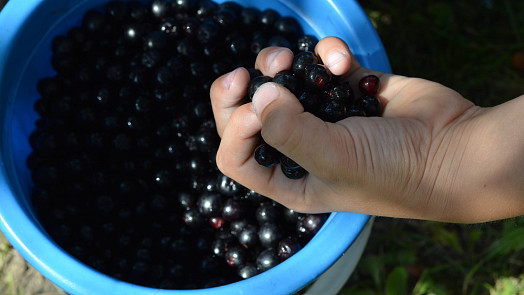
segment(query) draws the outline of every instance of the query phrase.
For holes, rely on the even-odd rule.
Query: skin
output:
[[[382,117],[351,117],[335,123],[325,122],[304,111],[297,98],[286,89],[274,83],[266,83],[257,90],[252,103],[242,104],[249,80],[247,69],[240,68],[217,79],[211,87],[211,101],[221,143],[217,155],[217,165],[222,172],[242,184],[296,211],[314,213],[338,211],[363,213],[372,215],[466,223],[476,223],[524,215],[524,95],[490,109],[478,107],[455,91],[432,81],[377,72],[361,67],[342,40],[328,36],[319,42],[315,51],[334,75],[342,75],[356,89],[359,80],[365,75],[374,74],[380,78],[381,87],[377,96],[384,107]],[[262,167],[254,160],[253,153],[261,138],[305,168],[310,174],[296,181],[286,178],[278,166]],[[271,47],[265,49],[258,55],[255,67],[269,76],[291,67],[293,55],[288,49]]]

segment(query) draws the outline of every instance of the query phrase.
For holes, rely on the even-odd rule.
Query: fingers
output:
[[[331,167],[339,160],[342,138],[339,125],[324,122],[309,112],[305,112],[302,106],[292,93],[285,88],[275,83],[266,83],[259,88],[255,94],[252,103],[257,117],[261,123],[261,136],[267,143],[295,161],[312,174],[321,177],[330,177],[327,167]]]
[[[262,50],[257,56],[255,64],[255,68],[260,70],[264,75],[272,77],[279,72],[290,68],[293,60],[293,53],[290,49],[281,47],[267,47]]]
[[[302,209],[304,206],[303,202],[298,201],[301,197],[300,193],[304,190],[304,179],[300,180],[291,180],[286,178],[280,171],[280,166],[266,167],[259,165],[254,158],[253,152],[260,142],[260,136],[261,124],[254,111],[251,102],[239,107],[233,112],[227,125],[224,129],[222,139],[217,153],[216,162],[219,169],[226,175],[234,179],[241,184],[263,195],[270,196],[285,205],[297,207],[298,203]]]
[[[213,83],[210,90],[210,96],[212,104],[213,113],[214,115],[218,133],[221,138],[224,129],[231,115],[236,108],[243,104],[243,99],[246,94],[250,77],[248,71],[244,68],[237,68],[237,69],[216,79]]]
[[[316,53],[321,59],[325,65],[334,75],[342,75],[348,73],[351,67],[353,71],[361,67],[358,62],[351,53],[346,43],[342,40],[338,38],[334,37],[326,37],[319,41],[319,42],[315,48]]]

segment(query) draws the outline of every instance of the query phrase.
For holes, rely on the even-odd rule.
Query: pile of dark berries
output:
[[[381,116],[382,108],[379,101],[376,97],[380,84],[379,78],[374,75],[367,75],[360,80],[358,85],[361,95],[356,97],[354,92],[348,81],[333,75],[316,54],[310,51],[302,51],[295,55],[290,70],[281,71],[272,78],[264,75],[258,70],[250,70],[251,78],[247,95],[250,101],[257,89],[264,83],[273,82],[285,87],[296,96],[306,112],[310,112],[319,118],[327,122],[336,122],[349,117],[358,116]],[[266,167],[270,167],[279,164],[284,175],[291,179],[300,179],[306,175],[307,171],[294,161],[266,143],[262,141],[254,153],[254,157],[259,164]]]
[[[33,150],[26,160],[33,182],[31,201],[40,222],[56,243],[79,260],[104,273],[121,280],[150,287],[173,289],[190,289],[217,286],[248,278],[275,266],[300,250],[322,226],[327,215],[299,214],[247,189],[219,172],[214,162],[219,141],[210,106],[209,91],[211,83],[219,76],[240,66],[251,67],[260,49],[270,45],[287,46],[296,52],[312,50],[318,40],[304,34],[296,19],[282,16],[272,9],[262,11],[228,2],[219,5],[208,0],[155,0],[149,3],[112,1],[97,10],[90,10],[84,16],[80,25],[72,28],[64,35],[56,36],[52,42],[52,65],[57,74],[41,79],[37,86],[40,96],[33,107],[40,116],[28,140]]]

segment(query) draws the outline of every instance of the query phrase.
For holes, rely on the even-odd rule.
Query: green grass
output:
[[[371,0],[359,1],[374,23],[387,51],[394,73],[423,78],[438,82],[454,89],[480,106],[493,106],[524,94],[524,74],[513,67],[511,59],[514,53],[524,50],[524,1],[465,1],[391,0],[387,1]],[[339,295],[420,294],[488,294],[495,295],[524,294],[524,217],[495,222],[475,225],[467,225],[384,218],[377,218],[369,243],[355,272]]]

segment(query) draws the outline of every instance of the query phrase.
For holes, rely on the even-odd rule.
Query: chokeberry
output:
[[[263,84],[268,82],[272,81],[272,78],[268,76],[258,76],[251,80],[248,87],[248,96],[251,101],[253,97],[253,96],[258,88]]]
[[[380,85],[380,79],[375,75],[367,75],[360,79],[358,86],[359,86],[359,90],[365,95],[373,96],[376,95],[379,89]]]
[[[257,258],[256,261],[257,269],[262,272],[270,269],[279,264],[279,260],[277,256],[276,252],[274,248],[268,248],[260,253]]]
[[[266,167],[270,167],[279,163],[280,163],[280,159],[281,153],[277,150],[269,145],[265,143],[261,143],[255,150],[254,159],[261,165]]]

